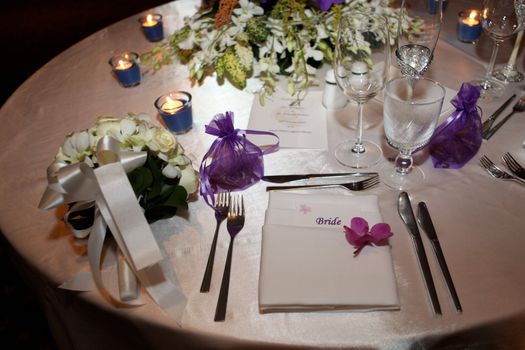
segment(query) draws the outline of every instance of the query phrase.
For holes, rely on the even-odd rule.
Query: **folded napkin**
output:
[[[387,310],[400,309],[390,247],[388,246],[375,247],[365,246],[357,257],[353,256],[354,247],[347,242],[342,227],[349,224],[350,219],[355,216],[363,216],[371,225],[382,221],[376,196],[333,195],[307,194],[275,191],[271,193],[262,233],[262,248],[259,287],[259,308],[261,313],[301,311],[354,310],[360,311]]]

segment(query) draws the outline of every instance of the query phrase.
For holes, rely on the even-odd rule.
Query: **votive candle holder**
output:
[[[154,104],[169,130],[173,133],[178,134],[182,134],[187,132],[192,129],[193,124],[192,109],[192,97],[190,93],[183,91],[173,91],[157,98]]]
[[[132,87],[140,84],[141,78],[141,74],[139,65],[138,60],[139,57],[137,53],[131,52],[124,52],[115,55],[109,59],[109,63],[112,68],[113,72],[119,83],[123,87]]]
[[[473,9],[463,11],[459,12],[458,17],[457,32],[458,40],[462,42],[471,43],[476,41],[480,36],[482,32],[482,27],[480,17],[480,11]]]
[[[148,14],[139,18],[140,23],[144,34],[149,41],[154,42],[161,41],[164,37],[163,25],[162,20],[162,15],[158,14]]]
[[[427,6],[428,12],[431,14],[433,14],[437,13],[439,0],[427,0]],[[447,0],[442,0],[442,10],[443,12],[446,10],[447,4]]]

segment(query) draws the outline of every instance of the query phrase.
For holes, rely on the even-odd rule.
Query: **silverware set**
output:
[[[232,262],[233,246],[234,240],[238,233],[243,229],[245,220],[245,209],[243,195],[234,196],[229,193],[218,193],[215,198],[215,209],[216,227],[207,263],[200,290],[202,292],[209,292],[211,282],[214,260],[220,225],[226,218],[227,222],[227,229],[230,236],[230,242],[228,251],[215,314],[214,321],[225,321],[229,289],[230,275]]]
[[[315,177],[327,177],[336,178],[346,176],[370,176],[362,180],[350,182],[338,183],[317,184],[297,185],[271,186],[266,186],[266,191],[279,190],[283,190],[307,188],[325,188],[342,187],[352,191],[360,191],[368,189],[380,183],[379,176],[377,173],[349,173],[345,174],[317,174],[313,177],[311,174],[307,175],[298,175],[301,176],[309,176],[303,178],[305,179]],[[280,177],[286,176],[281,174],[274,182],[281,183],[285,181],[280,181]],[[302,178],[294,178],[293,180],[304,179]],[[267,179],[270,177],[266,177]]]
[[[462,308],[447,265],[434,227],[426,204],[423,202],[418,203],[417,222],[414,215],[409,197],[406,192],[401,192],[398,198],[398,211],[401,218],[405,224],[414,242],[417,255],[434,312],[437,315],[441,315],[441,308],[424,247],[421,235],[418,226],[418,222],[426,234],[432,245],[451,297],[458,313],[462,312]]]
[[[508,180],[517,182],[525,186],[525,168],[520,165],[509,152],[504,154],[503,159],[508,168],[509,168],[510,172],[505,171],[499,167],[491,160],[485,155],[482,156],[480,160],[480,164],[492,177],[504,180]]]
[[[520,97],[519,99],[513,107],[512,112],[508,114],[505,118],[496,125],[492,126],[499,115],[511,102],[515,97],[517,95],[513,95],[497,110],[482,124],[483,136],[484,139],[489,140],[509,119],[517,112],[525,112],[525,96]]]

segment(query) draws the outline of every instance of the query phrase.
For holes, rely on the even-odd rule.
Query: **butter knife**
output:
[[[419,202],[418,205],[417,218],[418,222],[425,233],[431,242],[437,259],[443,274],[449,291],[456,309],[458,313],[462,312],[462,308],[453,282],[444,256],[432,221],[427,207],[424,202]]]
[[[441,315],[441,309],[430,269],[422,240],[412,209],[410,200],[408,194],[405,192],[401,192],[398,198],[398,213],[408,229],[415,245],[416,251],[424,278],[434,311],[436,315]]]
[[[275,183],[283,183],[293,181],[313,178],[336,177],[355,177],[374,176],[378,174],[375,172],[354,172],[350,173],[335,173],[313,174],[295,174],[279,175],[275,175],[263,176],[261,179],[264,181]]]

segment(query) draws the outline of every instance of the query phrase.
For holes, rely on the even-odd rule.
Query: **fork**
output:
[[[242,195],[231,198],[228,210],[227,223],[227,228],[230,235],[230,242],[225,267],[217,304],[214,321],[224,321],[225,319],[229,288],[230,276],[234,239],[244,226],[245,218],[245,211],[243,197]]]
[[[489,174],[493,177],[498,178],[504,180],[513,180],[525,185],[525,180],[523,180],[513,175],[506,172],[495,165],[488,157],[484,155],[480,160],[482,167],[486,169]]]
[[[210,288],[212,274],[219,229],[222,222],[227,218],[229,202],[230,202],[230,194],[225,192],[218,193],[215,202],[215,209],[216,227],[205,271],[201,285],[200,293],[209,292]]]
[[[336,187],[341,187],[341,186],[353,191],[358,191],[365,190],[379,183],[379,177],[380,176],[376,175],[369,178],[360,181],[347,183],[335,184],[327,184],[305,185],[278,186],[270,186],[266,187],[266,191],[277,190],[295,189],[304,188],[313,188],[315,187],[319,188]]]
[[[505,163],[511,172],[518,177],[525,180],[525,168],[521,166],[509,152],[507,152],[503,155],[503,159]]]

